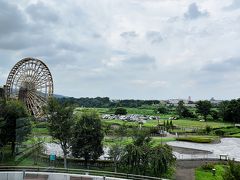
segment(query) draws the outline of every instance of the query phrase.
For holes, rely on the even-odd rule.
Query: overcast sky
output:
[[[228,99],[240,97],[240,0],[203,0],[199,1],[185,0],[66,0],[62,1],[56,0],[20,0],[0,0],[0,85],[5,84],[9,72],[16,62],[25,57],[34,57],[43,60],[49,67],[53,75],[56,94],[77,97],[86,97],[107,96],[113,99],[124,99],[128,98],[141,99],[153,99],[186,98],[190,95],[194,100],[201,99],[208,99],[212,97],[219,99]]]

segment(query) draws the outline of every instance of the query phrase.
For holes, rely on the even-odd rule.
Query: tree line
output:
[[[79,107],[80,106],[90,108],[90,107],[95,108],[105,108],[122,107],[126,107],[133,108],[140,107],[144,105],[149,105],[158,104],[161,102],[158,100],[136,100],[132,99],[122,100],[110,100],[110,98],[108,97],[104,97],[88,98],[90,97],[82,98],[64,97],[65,98],[60,98],[57,100],[63,104],[72,105]]]
[[[210,101],[205,100],[201,100],[196,102],[195,108],[190,108],[186,106],[185,105],[183,101],[179,101],[178,105],[175,107],[167,106],[162,104],[157,107],[156,112],[161,114],[165,114],[172,113],[177,115],[177,118],[190,118],[195,119],[199,117],[200,116],[206,121],[222,121],[234,123],[240,123],[240,99],[235,99],[227,101],[223,101],[217,105],[213,105]],[[171,110],[174,109],[173,111]]]

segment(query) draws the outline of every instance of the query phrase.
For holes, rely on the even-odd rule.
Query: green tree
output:
[[[167,145],[152,146],[151,142],[151,138],[150,138],[148,133],[146,132],[136,131],[137,136],[133,137],[133,143],[128,145],[124,148],[124,152],[121,158],[120,159],[120,164],[123,170],[127,171],[129,173],[139,174],[144,175],[148,175],[161,177],[164,173],[166,173],[171,166],[175,161],[175,158],[173,157],[171,148]]]
[[[219,105],[218,107],[219,113],[220,118],[224,119],[226,116],[228,112],[228,109],[229,101],[222,101]]]
[[[156,112],[160,114],[164,114],[168,113],[168,110],[166,106],[164,105],[160,105],[156,110]]]
[[[219,112],[216,110],[211,110],[210,113],[211,117],[212,115],[213,120],[217,121],[218,119],[219,121],[220,115],[219,117]]]
[[[185,109],[184,103],[182,100],[178,102],[178,106],[176,107],[176,111],[177,115],[181,118],[184,116],[182,115]]]
[[[171,120],[169,124],[169,125],[172,131],[174,128],[174,126],[172,120]]]
[[[203,101],[198,101],[196,104],[197,113],[201,114],[204,118],[205,122],[207,119],[207,115],[209,115],[211,111],[212,105],[210,102],[210,101],[205,100]]]
[[[12,154],[14,157],[15,151],[16,143],[20,143],[25,140],[28,135],[30,134],[31,130],[31,125],[28,112],[25,106],[19,101],[12,100],[7,102],[6,101],[6,106],[4,108],[4,114],[3,118],[5,122],[3,127],[5,130],[4,139],[5,137],[5,143],[10,142],[11,144],[11,148]]]
[[[235,100],[235,99],[228,102],[224,102],[227,103],[223,105],[225,106],[224,109],[224,114],[222,110],[221,114],[223,114],[223,119],[225,121],[227,121],[235,123],[240,123],[240,99]]]
[[[6,104],[5,98],[1,97],[0,98],[0,150],[6,142],[5,143],[6,139],[6,131],[5,127],[6,121],[5,122],[3,115],[4,117],[4,111]]]
[[[118,107],[115,111],[115,115],[126,115],[127,114],[127,110],[124,108],[119,107],[119,109]]]
[[[178,106],[176,108],[176,112],[179,117],[181,118],[185,117],[183,118],[195,118],[195,115],[185,106],[183,101],[182,100],[178,102]]]
[[[104,137],[102,130],[101,121],[99,115],[94,111],[87,111],[82,113],[80,117],[77,117],[77,122],[73,132],[73,138],[71,143],[72,155],[75,157],[80,158],[84,158],[86,167],[87,165],[89,160],[97,160],[103,153],[103,148],[102,141]]]
[[[112,159],[114,161],[115,171],[116,173],[117,171],[117,169],[118,163],[120,159],[120,158],[123,154],[123,150],[124,146],[123,145],[123,140],[125,136],[126,138],[128,131],[127,126],[125,122],[124,123],[114,130],[114,144],[110,146],[109,155]]]
[[[162,146],[163,145],[159,145],[155,147],[154,146],[151,150],[150,157],[150,169],[152,173],[152,175],[159,177],[161,177],[161,175],[167,172],[170,166],[174,164],[175,160],[174,156],[173,158],[172,149],[171,150],[170,146],[166,145]]]
[[[115,172],[117,172],[117,168],[118,164],[117,164],[120,159],[122,156],[124,152],[123,150],[124,148],[121,142],[122,141],[116,141],[116,143],[111,146],[109,151],[109,155],[112,159],[114,163],[115,168]]]
[[[48,104],[45,110],[47,114],[48,114],[47,119],[49,123],[49,131],[51,136],[55,139],[59,141],[62,151],[63,149],[64,159],[64,168],[67,168],[67,155],[69,154],[70,146],[70,142],[72,138],[73,134],[74,120],[73,113],[73,109],[72,107],[68,107],[65,105],[60,104],[56,99],[52,98],[50,98],[48,102]]]
[[[206,135],[207,134],[209,134],[212,130],[211,126],[207,125],[205,128]]]

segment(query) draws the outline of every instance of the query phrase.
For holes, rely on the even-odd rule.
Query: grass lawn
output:
[[[36,128],[36,127],[32,129],[32,133],[36,135],[48,135],[49,134],[49,130],[46,128]]]
[[[205,128],[207,125],[211,127],[212,128],[217,128],[230,126],[233,124],[221,122],[201,122],[196,120],[180,119],[178,120],[172,120],[173,124],[173,125],[185,128],[191,128],[189,127],[196,128]],[[158,122],[157,120],[149,120],[151,121],[147,121],[147,123],[143,125],[149,127],[155,126],[159,123]],[[163,124],[164,120],[160,120],[160,123]]]
[[[162,118],[168,118],[172,116],[171,114],[157,114],[154,109],[155,108],[125,108],[127,109],[127,113],[130,114],[139,114],[143,115],[160,116]],[[78,112],[82,112],[84,110],[95,110],[100,114],[114,114],[115,110],[115,108],[76,108],[75,111]]]
[[[238,134],[233,134],[228,136],[228,137],[239,138],[240,138],[240,133],[236,133]]]
[[[204,170],[201,168],[197,168],[195,171],[195,179],[198,180],[223,180],[222,175],[223,175],[225,170],[224,169],[224,165],[215,165],[214,167],[216,170],[216,174],[214,177],[211,171],[210,170],[206,171],[208,170]]]
[[[210,143],[218,139],[218,137],[216,136],[188,136],[186,137],[179,137],[175,139],[178,141],[185,141],[189,142],[202,143]]]
[[[176,138],[172,137],[161,137],[163,138],[159,137],[152,137],[152,139],[151,143],[153,143],[153,146],[156,146],[162,143],[164,143],[172,141],[176,141]]]
[[[111,146],[116,143],[119,143],[119,141],[122,143],[120,144],[124,146],[131,143],[132,143],[132,138],[128,137],[124,137],[120,140],[121,139],[114,137],[105,137],[103,142],[104,146]]]

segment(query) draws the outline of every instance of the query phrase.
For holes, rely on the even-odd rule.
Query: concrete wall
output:
[[[23,173],[21,172],[9,172],[11,173],[5,172],[0,172],[0,180],[23,180]]]
[[[86,180],[104,180],[104,177],[98,176],[80,175],[74,174],[56,173],[38,172],[26,172],[25,175],[26,175],[24,179],[23,176],[23,172],[0,172],[0,180],[36,180],[40,179],[53,180],[69,180],[74,179],[79,180],[77,179]],[[105,180],[122,180],[124,179],[106,177]],[[41,177],[45,176],[47,175],[49,177],[43,178]]]

